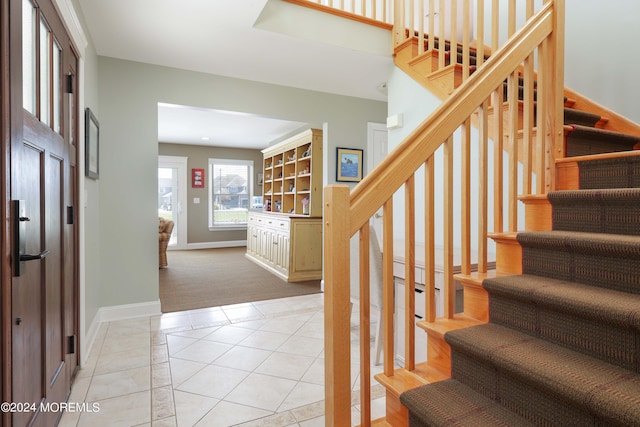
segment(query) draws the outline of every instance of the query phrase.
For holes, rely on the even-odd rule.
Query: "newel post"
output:
[[[323,238],[324,242],[324,331],[325,357],[325,426],[351,426],[350,324],[350,259],[349,255],[350,245],[350,188],[346,185],[331,185],[324,188]]]

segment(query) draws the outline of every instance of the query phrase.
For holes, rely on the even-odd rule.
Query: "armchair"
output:
[[[174,222],[170,220],[166,220],[159,216],[159,268],[166,267],[168,264],[166,251],[174,225]]]

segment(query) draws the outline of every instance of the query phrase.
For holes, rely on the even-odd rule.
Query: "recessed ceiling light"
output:
[[[210,139],[209,137],[205,136],[204,136],[200,139],[204,141],[209,141]]]

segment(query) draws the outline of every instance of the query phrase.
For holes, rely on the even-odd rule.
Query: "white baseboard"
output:
[[[100,325],[105,322],[143,317],[162,315],[160,299],[152,302],[129,304],[117,306],[101,307],[96,314],[83,340],[82,365],[85,362],[94,344]]]
[[[247,242],[246,240],[239,240],[235,241],[231,241],[211,242],[193,243],[187,244],[187,250],[196,249],[205,249],[220,248],[241,247],[246,246]]]

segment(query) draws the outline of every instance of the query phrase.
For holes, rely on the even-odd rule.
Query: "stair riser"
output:
[[[632,157],[633,158],[612,159],[578,162],[580,189],[633,188],[640,188],[640,158]]]
[[[453,350],[452,355],[452,364],[453,378],[482,394],[493,399],[499,398],[500,404],[538,425],[571,426],[599,425],[587,411],[578,409],[575,405],[558,396],[550,394],[547,390],[541,390],[529,382],[524,382],[499,369],[486,360],[479,360],[476,356]]]
[[[635,203],[612,203],[607,201],[601,202],[577,201],[571,203],[561,204],[553,203],[553,230],[619,234],[640,235],[640,200]]]
[[[579,253],[570,252],[563,250],[523,247],[523,273],[569,281],[630,293],[640,294],[640,262],[636,259],[617,257],[604,257],[597,254]]]
[[[593,319],[581,317],[571,313],[561,312],[557,308],[540,306],[530,301],[520,301],[509,296],[497,295],[493,292],[490,297],[490,318],[492,322],[524,332],[536,337],[556,342],[569,348],[579,349],[581,352],[632,371],[640,373],[640,331],[621,327],[603,319]],[[518,312],[518,317],[512,314]]]

